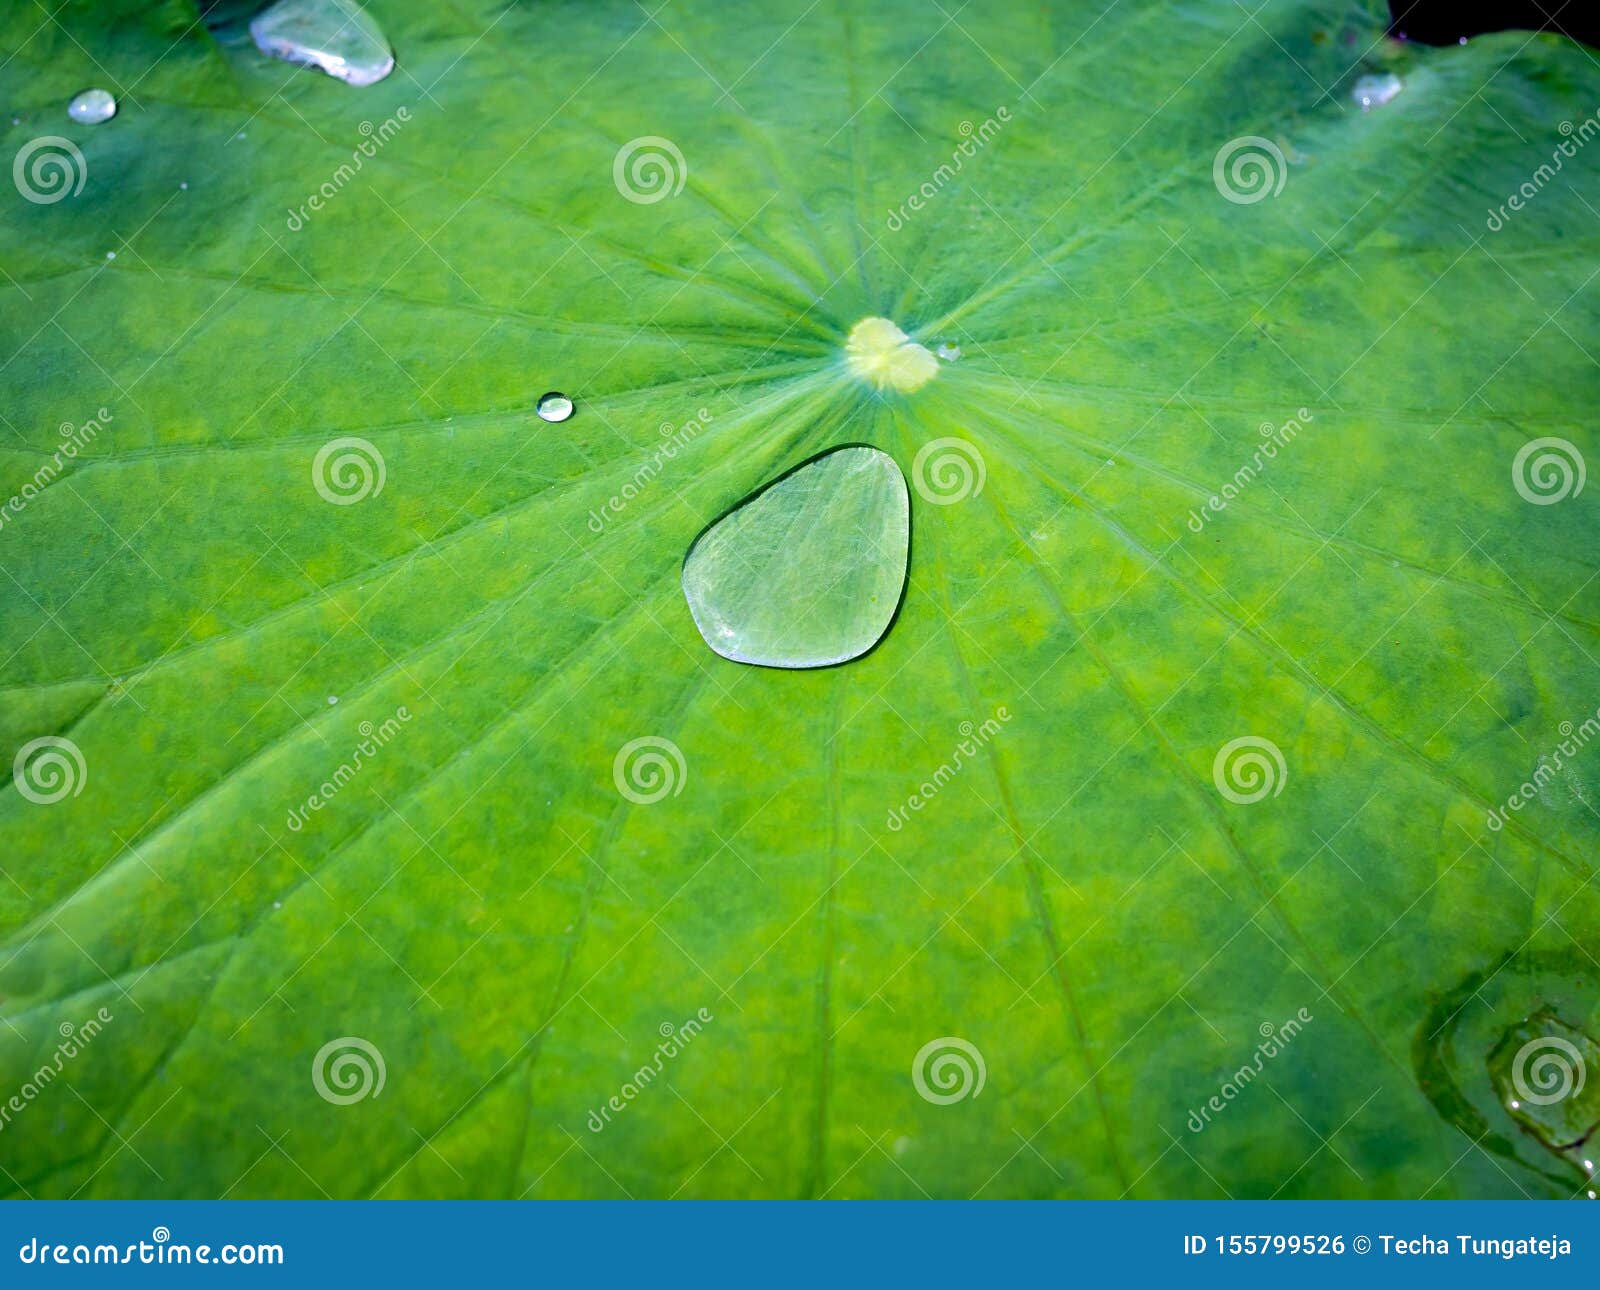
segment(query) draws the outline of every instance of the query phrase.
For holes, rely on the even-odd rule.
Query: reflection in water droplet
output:
[[[891,457],[871,447],[851,446],[833,450],[805,464],[750,497],[700,535],[685,559],[681,582],[696,626],[713,651],[731,660],[775,668],[814,668],[844,662],[866,653],[882,638],[894,617],[906,577],[909,546],[909,497],[904,475]]]
[[[108,120],[115,115],[117,108],[116,100],[108,91],[98,88],[92,88],[83,91],[74,96],[67,106],[68,115],[74,121],[85,124],[97,124]]]
[[[941,342],[935,350],[936,355],[941,361],[952,362],[959,360],[963,354],[959,345],[952,342]]]
[[[1403,88],[1403,84],[1399,77],[1389,73],[1378,75],[1370,75],[1359,77],[1352,90],[1352,96],[1364,111],[1387,104],[1399,94]]]
[[[537,415],[548,422],[562,422],[573,416],[574,406],[570,398],[557,391],[551,391],[540,397],[536,406]]]
[[[351,85],[366,86],[381,80],[393,70],[394,58],[387,40],[375,22],[352,0],[280,0],[252,18],[250,32],[260,52],[292,63],[315,67]]]

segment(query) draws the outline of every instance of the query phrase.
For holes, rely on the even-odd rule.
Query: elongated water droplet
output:
[[[843,662],[865,654],[882,638],[894,617],[905,582],[909,547],[909,497],[904,475],[890,456],[869,446],[836,448],[783,476],[749,498],[702,533],[690,549],[682,573],[682,586],[697,628],[714,651],[730,660],[777,668],[815,668]]]
[[[68,115],[74,121],[85,124],[97,124],[109,120],[117,112],[117,104],[113,95],[104,89],[90,88],[75,95],[68,104]]]
[[[1397,96],[1403,88],[1403,83],[1399,77],[1391,73],[1376,75],[1361,76],[1355,83],[1352,90],[1352,97],[1366,111],[1385,105]]]
[[[250,32],[261,53],[300,65],[315,67],[351,85],[368,86],[391,74],[395,60],[384,33],[354,0],[280,0],[251,19]]]
[[[551,391],[541,396],[536,406],[537,415],[548,422],[562,422],[570,418],[574,412],[574,405],[571,399],[557,391]]]

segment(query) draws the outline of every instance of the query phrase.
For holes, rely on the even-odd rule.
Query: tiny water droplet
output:
[[[187,190],[189,186],[186,180],[180,183],[180,189]]]
[[[107,91],[99,88],[92,88],[83,91],[74,96],[68,105],[67,111],[70,119],[83,124],[97,124],[109,120],[117,111],[116,99]]]
[[[1403,83],[1399,77],[1391,73],[1378,75],[1361,76],[1355,83],[1352,92],[1352,97],[1366,111],[1385,105],[1397,96],[1403,88]]]
[[[346,0],[280,0],[252,18],[249,31],[261,53],[295,64],[317,68],[355,87],[370,85],[389,75],[395,65],[392,51],[381,29],[362,9]]]
[[[338,696],[334,695],[327,695],[327,702],[330,706],[335,705],[339,702]]]
[[[116,258],[116,251],[107,251],[105,257],[108,261]]]
[[[551,391],[541,396],[536,406],[537,415],[545,421],[555,423],[569,419],[574,414],[574,406],[571,399],[558,391]]]
[[[962,358],[962,351],[959,345],[952,342],[941,342],[935,350],[936,356],[941,360],[947,362],[954,362]]]

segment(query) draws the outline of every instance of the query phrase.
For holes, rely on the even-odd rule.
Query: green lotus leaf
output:
[[[0,12],[13,180],[0,230],[5,405],[0,443],[0,830],[0,1185],[16,1196],[1561,1196],[1585,1182],[1475,1092],[1509,1154],[1483,1143],[1433,1095],[1439,1004],[1513,955],[1571,955],[1597,933],[1600,662],[1595,460],[1600,73],[1590,52],[1559,37],[1512,31],[1437,50],[1389,42],[1378,3],[917,5],[372,1],[396,69],[365,89],[262,55],[248,35],[252,4],[77,0]],[[905,600],[877,648],[836,668],[752,668],[707,648],[680,582],[695,538],[789,470],[843,444],[887,453],[911,486]],[[1561,1000],[1482,990],[1459,1001],[1478,1083],[1494,1041],[1547,1004],[1593,1035],[1593,961],[1564,975]],[[81,125],[65,104],[88,86],[117,96],[114,118]],[[765,535],[779,596],[804,595]],[[568,421],[536,415],[547,392],[574,401]]]

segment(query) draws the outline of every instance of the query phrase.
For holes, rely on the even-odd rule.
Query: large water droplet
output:
[[[314,67],[352,85],[367,86],[390,74],[395,62],[388,41],[375,23],[354,0],[279,0],[252,19],[249,30],[260,52],[292,63]]]
[[[1391,73],[1376,75],[1366,75],[1359,78],[1355,83],[1352,90],[1352,97],[1366,111],[1385,105],[1397,96],[1403,88],[1403,83],[1399,77]]]
[[[572,399],[557,391],[551,391],[541,396],[536,405],[536,414],[548,422],[562,422],[573,416],[574,408]]]
[[[681,582],[697,628],[715,652],[736,661],[777,668],[813,668],[844,662],[866,653],[882,638],[895,614],[906,579],[909,545],[909,497],[903,473],[890,456],[869,446],[836,448],[783,476],[749,498],[701,534],[685,559]]]
[[[959,345],[953,342],[945,341],[936,346],[935,355],[944,362],[954,362],[960,359],[962,355],[962,351]]]
[[[1547,1006],[1507,1030],[1487,1059],[1491,1082],[1513,1121],[1551,1150],[1565,1153],[1590,1176],[1589,1158],[1578,1149],[1600,1124],[1600,1079],[1591,1083],[1586,1077],[1600,1068],[1600,1048],[1589,1035],[1565,1021]]]
[[[72,120],[85,124],[97,124],[109,120],[117,112],[117,104],[113,95],[104,89],[90,88],[75,95],[68,104],[67,113]]]

